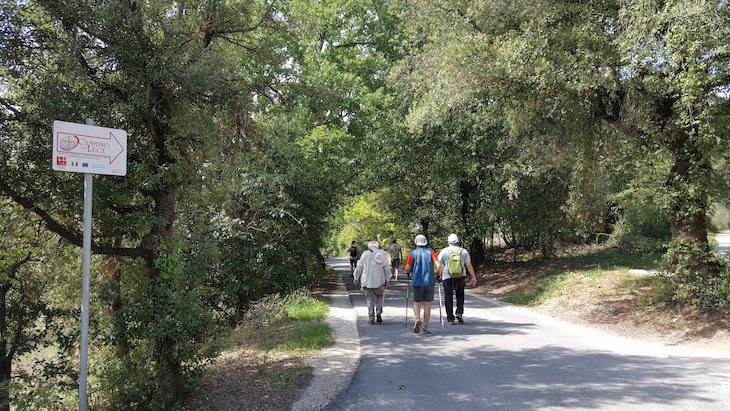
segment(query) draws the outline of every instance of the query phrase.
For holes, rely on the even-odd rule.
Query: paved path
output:
[[[724,232],[716,234],[715,238],[718,243],[718,249],[721,254],[725,254],[730,253],[730,232]]]
[[[330,408],[337,410],[484,410],[495,409],[524,410],[549,409],[730,410],[730,352],[694,352],[676,347],[667,347],[620,338],[599,331],[568,324],[518,307],[508,306],[469,294],[466,299],[465,324],[440,326],[437,301],[432,309],[431,336],[414,335],[411,330],[413,317],[410,310],[408,331],[404,326],[405,303],[404,299],[405,281],[398,282],[387,293],[383,324],[368,325],[366,304],[362,292],[352,286],[347,260],[340,260],[336,267],[342,269],[357,315],[362,357],[349,390]]]

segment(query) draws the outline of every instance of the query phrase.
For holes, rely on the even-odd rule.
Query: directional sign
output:
[[[126,175],[127,139],[127,131],[60,121],[53,121],[53,137],[52,166],[53,170],[60,171],[110,175],[122,176]]]

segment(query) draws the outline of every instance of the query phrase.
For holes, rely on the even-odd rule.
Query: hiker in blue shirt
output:
[[[414,302],[413,309],[416,321],[414,325],[413,332],[417,335],[423,326],[422,331],[425,335],[430,334],[428,327],[430,316],[431,306],[434,296],[435,273],[439,266],[435,251],[427,247],[428,241],[424,235],[417,235],[414,241],[417,247],[410,252],[407,258],[405,269],[406,273],[411,275],[413,286],[413,292]],[[424,306],[423,323],[421,320],[421,306],[422,302]]]

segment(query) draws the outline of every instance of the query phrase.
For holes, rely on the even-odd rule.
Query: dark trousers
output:
[[[451,278],[447,279],[442,282],[445,295],[445,305],[447,317],[447,321],[454,321],[455,318],[453,308],[453,295],[455,292],[457,305],[456,312],[457,315],[463,315],[464,309],[465,276],[458,278]]]

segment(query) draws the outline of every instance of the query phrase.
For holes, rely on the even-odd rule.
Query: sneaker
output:
[[[414,334],[418,334],[419,333],[422,322],[419,320],[418,319],[415,323],[413,330]]]
[[[380,314],[378,314],[376,318],[377,323],[382,323],[382,319]]]
[[[455,321],[453,320],[448,320],[448,324],[450,325],[454,325],[455,323]]]
[[[427,325],[424,325],[423,328],[422,334],[425,335],[429,335],[432,333],[429,330]]]
[[[461,315],[456,315],[456,318],[458,322],[463,324],[464,323],[463,319]]]

